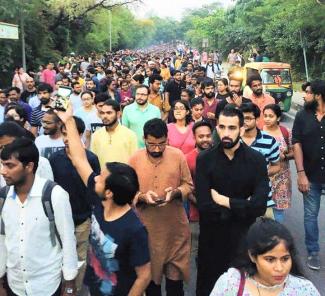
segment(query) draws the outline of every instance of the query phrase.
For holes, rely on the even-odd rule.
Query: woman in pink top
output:
[[[193,136],[192,129],[193,123],[189,121],[191,120],[190,108],[187,102],[180,100],[181,101],[176,101],[172,110],[172,114],[174,119],[173,123],[168,124],[168,145],[172,146],[181,150],[185,155],[191,151],[195,148],[195,141]]]

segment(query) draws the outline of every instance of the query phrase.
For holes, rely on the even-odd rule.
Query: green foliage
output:
[[[181,25],[184,29],[184,35],[186,40],[193,46],[200,48],[202,44],[202,38],[209,38],[210,50],[215,49],[219,49],[226,54],[233,48],[248,54],[254,49],[258,49],[263,53],[269,55],[273,60],[288,62],[293,65],[295,73],[302,78],[304,71],[304,66],[300,36],[300,32],[306,48],[308,64],[313,77],[320,77],[325,75],[325,24],[324,20],[325,10],[325,6],[317,4],[315,0],[238,0],[234,6],[229,10],[216,6],[211,10],[205,10],[203,14],[201,9],[192,11],[183,18]]]
[[[304,67],[300,35],[306,48],[307,58],[312,77],[324,77],[325,69],[325,5],[318,5],[315,0],[237,0],[231,8],[226,9],[218,2],[199,9],[189,10],[179,22],[169,18],[152,17],[142,20],[136,19],[133,13],[126,6],[114,5],[139,1],[137,0],[9,0],[1,0],[0,11],[0,21],[18,24],[23,17],[25,24],[26,53],[28,68],[36,69],[38,65],[53,61],[58,61],[65,55],[73,51],[79,54],[85,54],[93,51],[100,52],[108,51],[109,45],[109,13],[107,8],[111,9],[112,37],[112,50],[127,48],[141,48],[153,44],[178,40],[186,40],[191,46],[201,49],[203,37],[209,39],[209,50],[219,49],[225,54],[234,48],[244,53],[246,58],[255,48],[270,56],[273,60],[288,62],[292,64],[297,77],[303,79]],[[11,78],[14,66],[21,63],[21,41],[5,40],[0,40],[0,87],[9,81],[4,81],[4,77]]]

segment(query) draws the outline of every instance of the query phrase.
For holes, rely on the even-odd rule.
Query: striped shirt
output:
[[[31,117],[31,126],[35,127],[39,127],[40,128],[42,126],[41,121],[46,110],[42,110],[42,106],[40,103],[40,105],[32,110]]]
[[[250,147],[259,152],[264,156],[266,161],[268,165],[276,163],[280,161],[280,152],[278,143],[275,138],[264,131],[257,129],[257,134],[256,138],[252,144],[251,143]],[[273,199],[272,198],[271,183],[270,186],[269,200]],[[272,203],[268,203],[269,206]]]
[[[258,151],[264,156],[266,161],[268,165],[271,163],[277,163],[280,159],[280,154],[279,147],[278,143],[275,138],[264,131],[257,129],[257,135],[255,140],[251,145],[250,147],[257,151]]]

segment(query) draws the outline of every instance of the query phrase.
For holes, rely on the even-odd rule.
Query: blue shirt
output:
[[[89,288],[91,295],[113,296],[123,296],[128,294],[137,277],[135,268],[147,264],[150,260],[148,241],[148,235],[146,229],[132,209],[131,209],[118,219],[111,221],[105,221],[104,214],[104,209],[101,198],[93,194],[92,204],[93,208],[91,222],[90,245],[88,256],[88,262],[84,282]],[[87,186],[89,190],[94,191],[96,174],[92,173],[89,177]]]

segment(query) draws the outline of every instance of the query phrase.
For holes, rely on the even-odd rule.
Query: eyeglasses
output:
[[[160,149],[164,148],[167,144],[167,142],[165,142],[157,144],[145,142],[146,146],[151,149],[158,148]]]
[[[174,107],[174,110],[177,111],[184,111],[187,109],[184,107]]]

